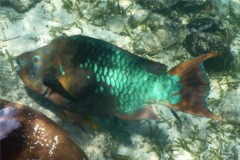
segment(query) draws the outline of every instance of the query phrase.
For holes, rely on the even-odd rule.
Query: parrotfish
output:
[[[77,146],[57,124],[48,118],[44,115],[26,106],[19,104],[0,99],[0,160],[14,160],[41,159],[45,159],[52,160],[50,159],[81,160],[86,160],[88,159],[86,155],[82,149]]]
[[[79,112],[102,115],[112,115],[120,118],[129,120],[150,119],[158,119],[157,115],[153,110],[153,106],[156,104],[164,105],[170,108],[195,115],[202,116],[224,121],[222,118],[210,112],[206,105],[206,98],[210,90],[208,78],[203,67],[202,62],[206,59],[220,55],[216,53],[205,54],[180,64],[168,71],[166,65],[147,59],[141,57],[107,42],[86,36],[76,35],[71,37],[60,38],[45,46],[35,50],[23,53],[17,57],[17,62],[19,66],[19,74],[22,80],[28,88],[43,95],[45,97],[56,104],[63,106],[75,112]]]

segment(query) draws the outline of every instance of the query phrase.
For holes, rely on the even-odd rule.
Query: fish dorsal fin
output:
[[[153,61],[148,59],[141,58],[138,63],[146,69],[146,71],[157,75],[162,73],[166,73],[167,69],[167,66],[158,62]]]

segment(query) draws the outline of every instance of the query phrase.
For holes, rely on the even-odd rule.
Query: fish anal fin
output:
[[[142,109],[130,114],[117,114],[116,116],[122,119],[129,120],[133,120],[148,119],[158,120],[159,118],[155,112],[153,110],[151,106],[150,106],[146,108],[144,108]]]
[[[170,106],[172,108],[179,110],[183,112],[184,112],[195,115],[200,116],[206,117],[222,121],[224,121],[226,120],[214,114],[207,108],[203,105],[199,105],[202,104],[204,104],[203,99],[202,102],[194,102],[197,104],[193,104],[193,103],[189,101],[191,99],[184,99],[184,100],[179,103],[180,104],[172,105],[167,105]],[[200,99],[199,101],[201,101]]]
[[[206,105],[206,97],[208,96],[210,88],[209,81],[206,75],[202,62],[207,59],[213,57],[220,55],[219,53],[208,53],[210,54],[205,54],[187,61],[180,64],[175,67],[168,72],[168,73],[172,75],[176,75],[180,77],[180,82],[182,86],[182,88],[179,94],[181,98],[180,102],[176,104],[165,104],[168,106],[174,109],[178,110],[195,115],[207,117],[222,121],[226,121],[224,119],[212,113],[208,109]]]

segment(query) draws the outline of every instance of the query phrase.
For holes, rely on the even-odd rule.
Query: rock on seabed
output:
[[[21,12],[22,13],[27,11],[31,8],[35,6],[37,3],[43,1],[41,0],[0,0],[0,6],[3,6],[10,7],[17,11],[17,12]]]

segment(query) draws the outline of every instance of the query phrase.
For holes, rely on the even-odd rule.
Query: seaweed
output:
[[[63,4],[63,8],[65,8],[70,14],[74,8],[75,4],[76,1],[72,2],[71,0],[62,0]]]
[[[1,15],[0,19],[4,20],[2,19],[8,19],[11,23],[15,23],[23,19],[23,16],[21,14],[17,14],[12,11],[2,11],[4,12],[0,12],[0,17]]]
[[[212,147],[209,148],[215,153],[218,158],[218,159],[223,160],[224,160],[221,156],[219,152],[215,149]]]
[[[132,160],[129,156],[125,155],[118,154],[114,153],[111,154],[112,158],[114,158],[116,160]]]
[[[7,49],[5,51],[7,55],[8,58],[7,59],[8,63],[9,62],[11,66],[11,70],[12,72],[16,71],[16,66],[14,66],[14,65],[16,58],[16,57],[10,54]]]
[[[10,54],[8,50],[6,48],[5,51],[6,52],[0,51],[0,56],[3,56],[4,61],[6,61],[10,66],[10,67],[7,65],[2,65],[0,68],[0,78],[1,80],[5,80],[5,79],[9,80],[13,78],[14,80],[15,76],[11,76],[16,73],[15,72],[17,68],[17,67],[18,66],[14,65],[15,59],[16,57]]]

